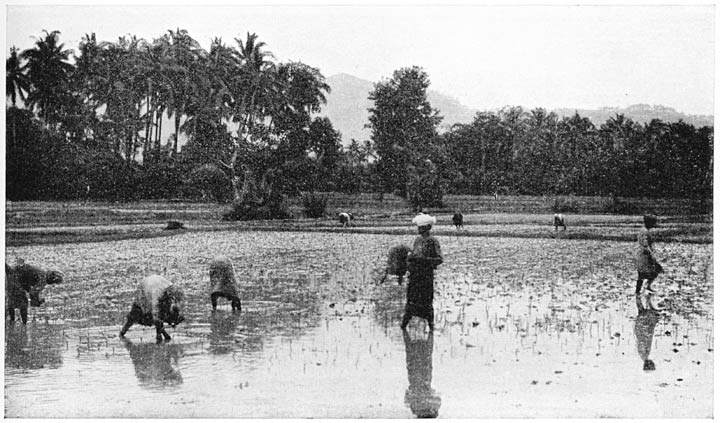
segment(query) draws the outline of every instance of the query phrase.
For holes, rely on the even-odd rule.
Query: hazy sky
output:
[[[254,31],[280,61],[300,61],[319,68],[326,77],[339,73],[347,73],[375,82],[402,67],[417,65],[428,71],[433,89],[455,97],[465,105],[481,110],[511,105],[552,108],[564,107],[583,108],[626,106],[637,103],[662,104],[689,114],[710,114],[714,112],[715,6],[575,6],[565,5],[543,6],[410,6],[313,5],[237,6],[71,6],[7,5],[7,51],[13,44],[23,49],[31,46],[44,29],[61,31],[61,42],[75,51],[83,34],[95,32],[99,40],[116,41],[119,36],[130,34],[150,40],[159,37],[169,29],[184,28],[207,49],[213,37],[222,37],[227,44],[235,44],[234,38]]]

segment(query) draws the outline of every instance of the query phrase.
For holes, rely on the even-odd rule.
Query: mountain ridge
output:
[[[371,129],[364,127],[368,122],[369,110],[373,105],[368,98],[369,94],[374,88],[374,83],[347,73],[338,73],[325,79],[331,89],[330,93],[326,95],[327,101],[320,114],[328,117],[333,123],[335,129],[341,132],[343,146],[349,145],[352,139],[359,141],[370,139]],[[640,124],[648,123],[655,118],[667,122],[676,122],[680,120],[698,127],[713,126],[713,115],[688,115],[678,111],[671,107],[662,105],[635,104],[624,108],[618,107],[603,107],[596,109],[588,109],[567,107],[548,110],[556,113],[559,117],[572,116],[577,112],[580,116],[588,118],[598,127],[616,114],[620,114]],[[462,104],[459,100],[449,95],[430,89],[428,89],[428,99],[433,108],[438,109],[443,119],[440,126],[440,130],[446,130],[455,123],[467,124],[471,122],[478,111]],[[489,109],[486,111],[496,111],[499,109]]]

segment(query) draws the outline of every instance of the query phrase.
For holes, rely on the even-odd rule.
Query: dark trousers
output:
[[[238,310],[236,311],[241,311],[241,302],[238,296],[229,294],[225,294],[220,292],[215,292],[211,294],[211,301],[213,310],[217,309],[217,299],[220,297],[226,298],[227,300],[231,301],[231,306],[233,311]]]
[[[403,319],[401,326],[402,329],[405,329],[413,316],[417,316],[418,317],[426,320],[428,324],[430,330],[434,330],[434,310],[432,304],[419,305],[408,302],[405,307],[405,311]]]
[[[130,311],[126,317],[126,321],[120,332],[120,338],[123,338],[129,329],[134,324],[140,324],[146,326],[156,326],[156,340],[159,344],[163,338],[166,340],[170,340],[171,338],[167,332],[165,331],[163,322],[153,318],[152,313],[143,313],[142,309],[138,305],[134,303]]]

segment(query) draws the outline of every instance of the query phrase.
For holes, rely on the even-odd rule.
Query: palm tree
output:
[[[63,50],[64,45],[59,43],[59,31],[55,30],[49,33],[44,30],[45,36],[37,40],[34,48],[26,49],[20,54],[20,58],[26,60],[27,77],[32,85],[27,97],[27,102],[30,107],[37,110],[41,118],[48,124],[55,123],[59,120],[68,101],[68,82],[75,67],[67,61],[72,50]]]
[[[188,106],[188,119],[180,129],[192,137],[198,136],[198,127],[203,125],[216,129],[224,126],[223,121],[231,118],[232,93],[228,84],[236,64],[231,49],[225,46],[220,38],[215,38],[212,42],[210,51],[205,60],[199,63],[198,70],[194,75],[195,83],[193,87],[194,91],[192,101]]]
[[[147,147],[144,153],[144,157],[148,156],[147,152],[159,153],[161,147],[162,127],[162,118],[167,108],[167,102],[172,90],[172,82],[170,68],[172,67],[171,60],[167,54],[168,46],[167,39],[162,37],[151,44],[147,44],[143,53],[143,62],[146,70],[145,75],[147,87],[146,109],[146,131]]]
[[[187,113],[187,109],[193,100],[193,93],[197,91],[196,78],[200,75],[202,62],[207,53],[201,47],[197,41],[190,37],[187,31],[179,29],[175,31],[170,30],[165,36],[162,44],[165,57],[168,65],[164,71],[170,81],[166,98],[167,114],[174,117],[175,137],[172,151],[175,156],[178,152],[178,145],[182,119]]]
[[[278,91],[276,84],[276,66],[272,61],[273,55],[264,49],[266,43],[257,41],[258,35],[248,33],[245,41],[236,37],[238,49],[233,51],[235,63],[237,67],[235,75],[229,81],[232,98],[232,119],[238,126],[230,162],[222,164],[229,170],[233,186],[234,202],[243,202],[243,192],[240,182],[240,168],[238,163],[241,152],[247,152],[252,145],[256,145],[263,136],[267,136],[267,130],[264,123],[270,113],[272,93]],[[241,161],[245,164],[248,160],[245,156]]]
[[[20,59],[18,56],[18,50],[14,45],[11,49],[10,54],[6,61],[6,96],[10,97],[13,108],[16,107],[16,101],[18,96],[23,102],[26,100],[26,93],[28,93],[31,87],[30,83],[24,72],[26,67],[22,65]]]
[[[257,42],[258,35],[248,33],[245,41],[236,38],[239,48],[236,52],[236,57],[240,67],[240,71],[233,81],[233,92],[235,99],[235,119],[240,125],[238,133],[242,141],[251,141],[252,133],[256,125],[265,118],[269,104],[265,101],[276,87],[275,82],[276,65],[271,61],[273,57],[272,53],[263,49],[267,45],[263,42]]]
[[[322,105],[326,103],[325,93],[330,93],[330,88],[319,70],[299,62],[283,63],[277,67],[276,80],[276,90],[271,92],[272,99],[271,103],[272,107],[273,122],[279,119],[291,120],[288,122],[282,122],[281,128],[292,130],[292,125],[309,126],[312,113],[320,112]]]

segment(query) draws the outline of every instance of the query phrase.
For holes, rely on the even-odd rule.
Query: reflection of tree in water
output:
[[[50,368],[59,368],[63,362],[61,350],[65,345],[62,333],[62,326],[49,324],[31,323],[26,326],[14,325],[7,325],[5,335],[5,368],[31,369]]]
[[[433,332],[428,333],[426,339],[422,336],[415,338],[408,331],[404,330],[403,337],[405,345],[406,357],[406,363],[408,375],[409,386],[406,391],[405,396],[405,403],[417,417],[426,418],[434,418],[438,416],[439,409],[441,405],[441,399],[431,387],[432,375]]]
[[[634,328],[637,344],[637,350],[640,357],[643,361],[643,370],[650,371],[655,370],[655,364],[649,357],[651,351],[654,332],[656,326],[660,318],[660,312],[653,307],[651,300],[651,296],[636,295],[636,303],[638,310],[638,314],[635,323]]]
[[[166,343],[161,344],[149,343],[134,344],[125,338],[124,342],[134,366],[136,376],[141,384],[160,386],[177,385],[182,384],[183,380],[179,371],[173,365],[177,366],[179,359],[182,354],[182,348],[180,344]]]

